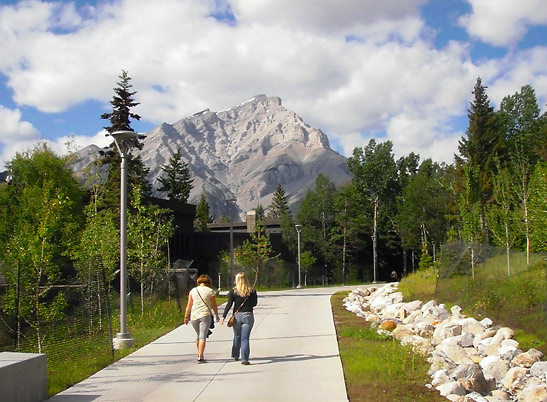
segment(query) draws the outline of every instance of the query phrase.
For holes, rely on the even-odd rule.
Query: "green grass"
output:
[[[375,330],[371,328],[368,322],[345,309],[342,304],[343,298],[347,296],[348,292],[339,292],[332,296],[331,303],[349,399],[353,401],[442,401],[446,400],[436,392],[428,390],[425,386],[430,380],[427,374],[429,364],[424,357],[413,352],[410,348],[404,347],[390,337],[379,335]]]
[[[497,325],[506,326],[515,330],[515,338],[520,344],[522,349],[526,350],[533,347],[547,354],[547,336],[546,289],[546,270],[544,256],[539,254],[532,255],[530,265],[526,264],[525,253],[513,252],[511,258],[511,275],[508,276],[505,254],[497,255],[476,266],[475,277],[458,275],[447,278],[438,278],[434,269],[427,271],[418,271],[405,277],[398,286],[406,301],[419,300],[426,302],[433,299],[448,306],[459,305],[465,315],[479,319],[488,317]]]
[[[135,343],[133,347],[121,350],[115,350],[113,355],[109,345],[107,330],[90,336],[82,336],[72,337],[65,342],[54,344],[55,352],[48,355],[48,395],[51,396],[87,378],[98,371],[175,329],[183,323],[184,309],[186,305],[186,297],[181,302],[181,312],[174,298],[169,301],[158,301],[141,316],[140,311],[128,311],[127,324]],[[225,303],[227,298],[216,296],[217,305]],[[116,319],[114,323],[114,336],[118,324]]]

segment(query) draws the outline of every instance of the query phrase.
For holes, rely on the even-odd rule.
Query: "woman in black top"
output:
[[[249,340],[251,331],[254,324],[254,318],[253,309],[257,304],[257,293],[249,284],[246,274],[242,272],[236,275],[235,282],[235,287],[228,292],[228,300],[221,321],[222,325],[233,304],[235,315],[235,322],[232,328],[234,336],[231,356],[237,361],[241,355],[242,365],[249,365],[250,345]]]

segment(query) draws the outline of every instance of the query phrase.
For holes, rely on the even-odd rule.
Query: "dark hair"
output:
[[[203,282],[206,286],[211,287],[212,285],[212,280],[208,275],[204,274],[203,274],[199,276],[197,280],[197,285],[201,285]]]

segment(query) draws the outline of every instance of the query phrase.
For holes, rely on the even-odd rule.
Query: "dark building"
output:
[[[170,243],[170,258],[174,265],[195,268],[199,274],[205,273],[214,276],[218,275],[220,264],[219,256],[222,251],[230,252],[230,231],[233,237],[233,247],[237,248],[250,238],[255,229],[256,222],[255,211],[249,211],[244,222],[213,223],[208,225],[209,232],[195,232],[193,226],[197,206],[179,202],[156,198],[151,198],[150,202],[162,208],[170,209],[174,216],[174,222],[177,227]],[[272,248],[275,255],[279,255],[284,259],[289,258],[289,252],[282,242],[281,220],[266,220],[264,224],[269,235]]]

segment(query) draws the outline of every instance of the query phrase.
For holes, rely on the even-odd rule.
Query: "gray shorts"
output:
[[[208,337],[207,336],[210,326],[212,318],[212,314],[195,320],[192,320],[191,323],[197,335],[197,340],[204,340]]]

